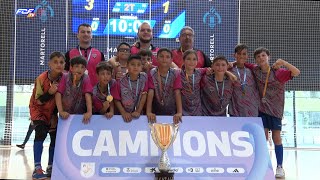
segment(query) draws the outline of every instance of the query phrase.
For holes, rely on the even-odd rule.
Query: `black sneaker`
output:
[[[17,144],[16,146],[22,149],[26,148],[25,147],[25,145],[23,144],[19,145]]]
[[[47,177],[51,177],[52,171],[52,166],[48,167],[47,167],[46,171]]]

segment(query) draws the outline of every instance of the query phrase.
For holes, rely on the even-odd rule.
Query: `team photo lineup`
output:
[[[72,114],[83,114],[82,123],[88,124],[92,115],[104,115],[106,120],[111,119],[115,115],[121,115],[124,122],[129,123],[142,115],[146,115],[149,123],[157,123],[157,117],[162,115],[171,116],[174,124],[183,123],[183,116],[220,116],[243,117],[261,117],[263,123],[266,139],[271,131],[277,162],[276,177],[284,177],[285,175],[282,165],[283,157],[283,147],[281,137],[281,121],[284,113],[285,85],[288,81],[299,75],[300,71],[286,60],[277,59],[273,65],[269,63],[272,54],[266,47],[256,47],[252,55],[256,63],[248,63],[249,55],[249,47],[244,44],[235,44],[233,55],[236,61],[231,62],[223,55],[216,55],[212,61],[208,57],[203,51],[194,47],[194,37],[197,35],[191,26],[184,26],[180,31],[178,37],[180,46],[174,49],[170,49],[152,44],[153,30],[148,22],[141,22],[137,33],[138,41],[133,44],[125,42],[118,42],[116,56],[106,59],[103,53],[91,45],[93,34],[91,24],[80,24],[77,28],[78,45],[67,52],[52,52],[48,58],[48,70],[39,75],[36,79],[29,106],[31,123],[35,131],[34,150],[34,158],[35,170],[32,176],[35,179],[43,179],[51,176],[58,116],[65,120]],[[43,148],[43,143],[48,133],[50,134],[49,161],[46,173],[42,170],[41,159]]]

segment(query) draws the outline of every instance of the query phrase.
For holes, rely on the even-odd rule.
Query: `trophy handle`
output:
[[[172,138],[172,140],[168,146],[169,147],[172,145],[175,140],[179,129],[179,125],[181,124],[178,123],[176,124],[171,124],[171,126],[173,133],[171,134]]]
[[[160,149],[161,149],[160,145],[157,143],[155,142],[157,142],[156,133],[154,129],[155,127],[154,128],[154,123],[149,123],[149,127],[151,131],[151,133],[150,134],[153,140],[155,145]]]

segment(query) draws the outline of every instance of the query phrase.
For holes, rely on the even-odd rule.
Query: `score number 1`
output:
[[[162,6],[164,7],[164,12],[165,14],[168,13],[170,2],[171,1],[166,1],[165,4],[164,2]]]
[[[162,6],[164,7],[164,14],[168,13],[169,9],[170,1],[166,1]],[[171,28],[170,24],[164,24],[163,31],[165,33],[169,33]]]

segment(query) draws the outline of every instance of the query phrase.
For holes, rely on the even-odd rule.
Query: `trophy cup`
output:
[[[162,179],[164,178],[169,179],[173,179],[174,172],[170,171],[170,161],[167,153],[167,149],[172,145],[177,135],[179,127],[179,124],[172,124],[152,123],[154,124],[149,124],[149,126],[151,130],[151,135],[154,142],[157,146],[157,147],[161,149],[162,153],[159,161],[158,166],[160,173],[156,172],[155,173],[155,179]]]

